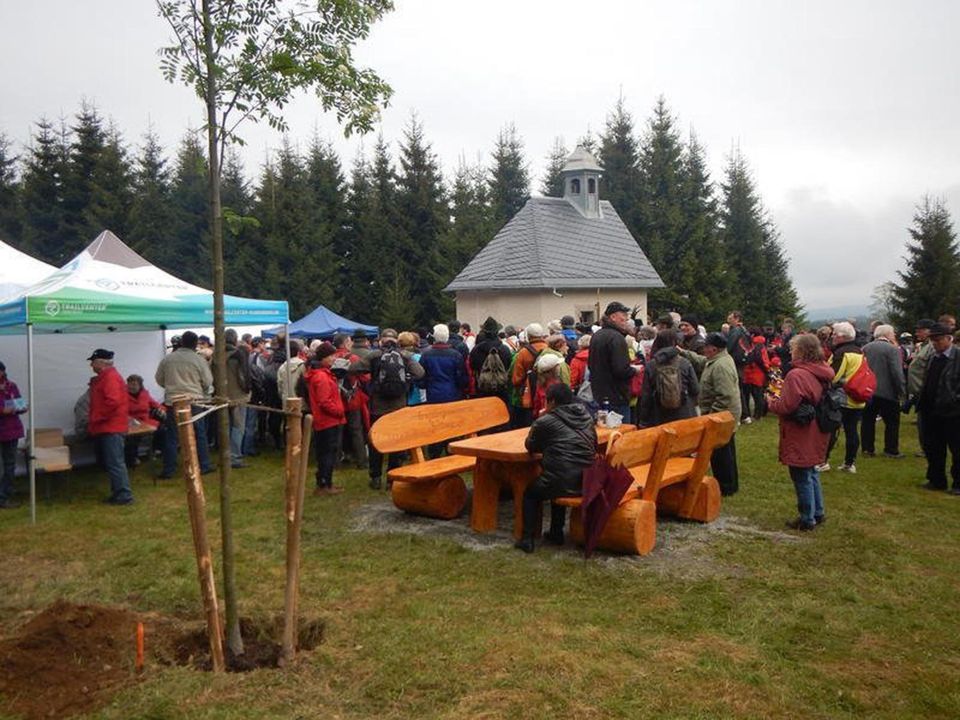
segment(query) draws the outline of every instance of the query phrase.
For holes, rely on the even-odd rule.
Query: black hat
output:
[[[573,316],[569,315],[564,315],[560,320],[561,326],[564,328],[573,328],[575,324],[575,320]]]
[[[492,335],[496,335],[500,328],[499,323],[492,317],[487,317],[482,326],[483,331]]]
[[[722,349],[726,349],[727,345],[727,339],[719,332],[711,332],[706,335],[705,344]]]
[[[357,328],[352,334],[352,339],[356,340],[361,339],[367,339],[367,333],[363,329]]]
[[[947,325],[940,323],[933,323],[929,329],[929,334],[930,338],[951,335],[954,334]]]
[[[681,319],[681,323],[685,323],[690,325],[696,328],[699,326],[699,318],[693,315],[684,315]],[[670,317],[669,315],[665,317]],[[672,323],[672,316],[671,321]]]
[[[112,351],[100,348],[94,350],[91,356],[86,359],[89,361],[100,359],[111,360],[114,358],[115,353]]]
[[[607,305],[603,315],[609,316],[615,313],[622,312],[629,313],[631,309],[617,301],[613,301]]]
[[[935,323],[932,319],[919,319],[916,324],[916,329],[929,329],[933,327]]]

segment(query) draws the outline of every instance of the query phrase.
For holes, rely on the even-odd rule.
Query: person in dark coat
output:
[[[809,531],[826,521],[818,466],[821,462],[830,441],[830,434],[821,431],[815,418],[804,424],[794,421],[794,415],[803,402],[815,407],[819,403],[823,393],[833,381],[834,371],[823,359],[820,342],[814,334],[796,335],[791,341],[791,354],[792,370],[785,378],[779,397],[770,394],[767,399],[770,412],[778,416],[780,421],[779,461],[787,466],[796,492],[799,516],[786,524],[794,530]]]
[[[922,438],[927,460],[926,484],[922,487],[931,490],[947,490],[946,457],[948,448],[952,459],[951,473],[952,479],[951,494],[960,495],[960,351],[954,345],[950,327],[939,322],[930,326],[929,337],[933,349],[918,400],[918,411],[923,414]]]
[[[689,361],[680,355],[676,345],[676,333],[672,330],[660,330],[651,349],[651,359],[646,365],[646,372],[640,399],[639,420],[642,426],[649,427],[696,416],[700,389],[695,370]],[[656,390],[658,368],[669,364],[678,366],[682,386],[680,407],[673,409],[664,408]]]
[[[439,324],[433,328],[434,343],[422,353],[420,363],[425,373],[425,384],[428,403],[442,403],[456,401],[463,399],[467,383],[465,356],[449,344],[449,329],[447,325]]]
[[[571,389],[563,383],[554,383],[546,392],[547,411],[533,422],[525,442],[526,449],[531,453],[542,453],[541,474],[526,490],[523,499],[523,536],[514,546],[528,553],[533,552],[536,527],[543,501],[560,497],[579,496],[582,492],[582,470],[591,465],[595,457],[597,440],[594,421],[582,404],[576,402]],[[553,544],[562,545],[564,541],[565,507],[551,505],[551,526],[544,539]]]
[[[448,341],[449,345],[459,352],[465,361],[468,356],[470,351],[461,333],[462,325],[457,319],[449,322],[447,326],[448,330]]]
[[[13,485],[16,462],[16,452],[19,439],[24,437],[24,428],[19,416],[28,411],[24,402],[17,403],[21,396],[18,386],[7,378],[5,365],[0,361],[0,449],[2,453],[3,474],[0,483],[0,509],[14,509],[20,506],[13,499]]]
[[[601,329],[594,334],[590,344],[588,363],[592,393],[595,401],[599,406],[609,402],[609,409],[625,418],[630,417],[630,380],[638,370],[638,366],[631,365],[629,354],[625,338],[630,309],[618,302],[611,302],[606,308],[601,323]]]
[[[509,370],[512,357],[510,350],[499,338],[500,326],[494,318],[488,317],[484,322],[473,349],[469,355],[469,363],[474,378],[478,380],[484,364],[492,351],[497,352],[505,370]],[[495,395],[503,400],[505,404],[509,403],[510,380],[508,373],[503,391]],[[481,391],[478,386],[477,395],[481,397],[490,395]]]

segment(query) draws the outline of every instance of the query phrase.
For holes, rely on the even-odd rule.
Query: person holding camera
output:
[[[785,377],[779,396],[767,394],[768,410],[780,418],[779,461],[787,467],[795,488],[799,516],[787,523],[787,527],[802,531],[812,531],[826,520],[819,474],[817,466],[823,461],[831,435],[822,431],[810,411],[817,406],[834,379],[834,371],[823,359],[821,346],[817,336],[810,334],[795,335],[790,344],[792,370]],[[807,411],[805,421],[796,415],[802,407]]]

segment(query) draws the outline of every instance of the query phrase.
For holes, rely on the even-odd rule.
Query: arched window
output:
[[[580,180],[575,178],[571,179],[570,190],[571,194],[576,195],[580,194]]]
[[[588,194],[596,194],[596,180],[593,178],[588,178]]]

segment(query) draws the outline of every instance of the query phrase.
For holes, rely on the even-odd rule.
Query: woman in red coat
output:
[[[779,416],[780,424],[779,461],[787,466],[796,491],[799,517],[787,523],[787,527],[804,531],[812,530],[825,521],[822,493],[817,465],[822,462],[831,435],[821,431],[815,419],[802,423],[796,421],[793,416],[804,402],[814,407],[819,403],[823,393],[833,380],[834,372],[823,360],[820,342],[814,334],[796,335],[790,343],[792,369],[785,377],[779,397],[768,395],[769,411]]]
[[[310,409],[313,419],[313,444],[315,448],[317,464],[315,496],[342,493],[343,487],[333,487],[332,476],[340,445],[339,438],[346,420],[344,405],[337,380],[330,369],[335,359],[336,348],[329,342],[323,342],[316,349],[314,358],[304,376],[308,391]]]
[[[770,360],[766,348],[766,339],[758,332],[754,332],[747,362],[743,369],[742,401],[742,420],[743,424],[750,424],[753,418],[759,420],[763,413],[763,404],[764,390],[770,370]],[[753,405],[753,413],[750,412],[751,400]]]
[[[157,433],[162,433],[163,429],[160,423],[166,416],[164,406],[153,398],[149,391],[144,387],[143,378],[135,373],[127,376],[128,404],[128,412],[131,432],[141,425],[145,425],[152,428],[153,447],[162,447],[162,440],[157,437]],[[128,468],[132,468],[139,464],[139,450],[143,434],[132,433],[127,435],[125,442],[125,461]]]

